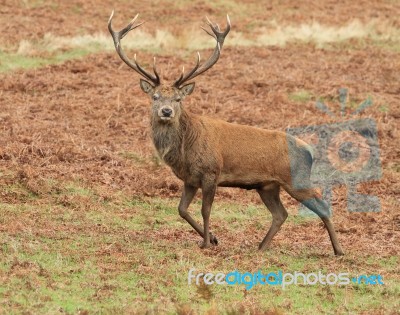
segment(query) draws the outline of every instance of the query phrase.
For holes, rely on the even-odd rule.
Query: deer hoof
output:
[[[210,245],[214,245],[214,246],[218,245],[218,241],[216,237],[211,233],[209,233],[210,239],[208,243],[204,241],[202,243],[199,247],[202,249],[209,248],[212,246]]]
[[[218,245],[218,240],[214,235],[213,236],[211,232],[210,234],[210,240],[211,244],[212,244],[216,246]]]
[[[210,242],[208,243],[202,242],[202,244],[200,246],[201,249],[206,249],[211,247],[211,243]]]
[[[267,247],[268,249],[268,244],[266,244],[260,243],[258,247],[259,251],[266,251]]]

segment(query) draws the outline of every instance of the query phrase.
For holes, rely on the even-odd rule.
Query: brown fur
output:
[[[288,193],[319,215],[327,227],[331,239],[335,254],[339,255],[343,254],[332,224],[329,218],[328,206],[320,197],[314,189],[308,188],[312,162],[312,151],[306,143],[290,136],[283,132],[266,130],[253,127],[229,123],[224,121],[196,115],[186,111],[180,102],[187,94],[178,88],[161,86],[156,88],[144,89],[151,97],[156,94],[160,97],[153,102],[153,109],[151,122],[153,142],[161,158],[169,165],[176,176],[184,182],[184,190],[179,207],[180,215],[192,225],[204,239],[202,247],[207,247],[211,244],[217,245],[217,240],[208,230],[210,211],[215,192],[217,186],[236,187],[247,189],[256,189],[262,199],[273,215],[273,223],[267,235],[260,245],[260,249],[265,249],[270,243],[273,237],[287,217],[287,213],[280,201],[279,196],[280,187],[284,188]],[[204,228],[197,224],[188,213],[187,209],[196,192],[200,187],[203,191],[203,201],[202,212],[204,223]],[[292,177],[300,173],[305,175],[304,180],[304,190],[292,186]],[[159,114],[165,106],[173,109],[173,118],[167,121],[163,120]],[[290,153],[289,140],[296,144]],[[180,101],[174,101],[178,97]]]

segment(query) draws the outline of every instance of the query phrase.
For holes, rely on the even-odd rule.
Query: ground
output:
[[[98,1],[1,1],[0,13],[0,128],[0,314],[21,313],[27,314],[158,313],[200,314],[205,313],[293,314],[304,313],[399,314],[400,304],[400,166],[399,162],[400,76],[400,3],[396,1],[309,1],[301,5],[294,1],[223,1],[216,3],[209,1],[158,1],[134,3],[102,0]],[[193,64],[198,43],[199,26],[205,14],[223,25],[226,12],[231,15],[232,29],[217,65],[196,79],[196,91],[184,102],[188,110],[231,122],[284,131],[289,127],[327,124],[371,117],[377,124],[382,174],[381,179],[360,184],[359,192],[380,197],[380,213],[352,213],[347,210],[346,185],[335,187],[333,197],[333,221],[346,256],[334,257],[328,236],[319,220],[298,215],[298,204],[284,192],[282,199],[289,212],[289,219],[276,236],[268,252],[258,252],[257,247],[269,227],[271,217],[255,192],[226,188],[218,190],[211,217],[211,229],[221,243],[206,251],[199,248],[200,238],[179,216],[177,209],[182,184],[155,154],[149,135],[150,101],[139,89],[139,77],[118,58],[107,35],[106,22],[114,7],[116,28],[121,27],[139,11],[143,20],[142,42],[129,45],[128,55],[136,54],[146,67],[155,55],[164,80],[175,80],[183,64],[187,70]],[[352,275],[381,274],[386,285],[309,286],[297,285],[285,289],[257,286],[247,291],[244,286],[188,285],[188,272],[192,267],[201,272],[259,271],[348,272]],[[345,116],[340,116],[339,88],[347,88],[350,94]],[[367,98],[374,104],[354,117],[350,113]],[[315,106],[317,100],[323,101],[337,116],[329,117]],[[200,193],[189,211],[200,221]],[[205,59],[213,42],[207,42],[200,53]],[[126,40],[136,40],[132,33]]]

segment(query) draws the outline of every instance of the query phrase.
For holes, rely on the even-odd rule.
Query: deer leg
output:
[[[184,186],[182,195],[178,208],[180,216],[188,222],[197,232],[200,236],[204,238],[204,234],[203,229],[190,215],[187,211],[187,210],[195,195],[198,189],[198,188],[188,185],[185,184]],[[219,243],[218,242],[217,238],[210,233],[210,240],[212,244],[216,245]]]
[[[325,200],[321,200],[320,196],[316,190],[312,189],[294,190],[289,187],[289,189],[284,188],[289,194],[315,213],[320,217],[324,224],[328,232],[332,245],[335,255],[344,255],[344,253],[339,242],[332,222],[329,217],[330,216],[329,207]]]
[[[319,216],[323,222],[327,230],[334,250],[334,254],[338,256],[344,255],[344,253],[339,242],[332,222],[329,217],[329,207],[327,203],[323,200],[317,197],[316,197],[302,201],[303,204]]]
[[[202,191],[203,196],[202,203],[202,207],[201,211],[203,219],[204,226],[203,243],[200,248],[206,248],[210,247],[210,242],[212,234],[209,231],[209,221],[211,210],[212,205],[214,198],[216,190],[216,187],[215,183],[209,184],[203,184]]]
[[[257,190],[262,200],[271,213],[273,218],[271,226],[266,235],[262,241],[259,246],[259,250],[265,250],[270,244],[273,238],[287,218],[288,214],[286,210],[281,203],[279,195],[280,188],[281,187],[277,186],[273,188],[266,190],[261,189]]]

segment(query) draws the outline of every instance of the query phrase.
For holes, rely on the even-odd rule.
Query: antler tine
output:
[[[182,70],[180,77],[175,82],[173,85],[173,86],[178,87],[180,86],[180,82],[182,81],[184,74],[184,67],[183,65]]]
[[[215,35],[216,34],[211,33],[210,31],[205,28],[201,26],[202,29],[209,35],[215,39],[217,39]]]
[[[230,19],[228,13],[226,17],[227,19],[227,23],[228,29],[227,27],[228,32],[229,32],[231,25]]]
[[[110,17],[108,21],[108,25],[110,25],[112,21],[114,14],[115,10],[113,9],[111,13]]]
[[[225,38],[229,32],[231,27],[231,23],[228,14],[227,17],[227,26],[225,30],[221,31],[218,24],[213,25],[213,24],[206,15],[206,22],[210,27],[212,31],[211,32],[203,27],[202,28],[205,32],[216,40],[216,46],[211,56],[200,66],[200,56],[198,53],[198,60],[195,66],[188,74],[184,75],[182,74],[179,79],[175,81],[174,86],[179,87],[187,81],[192,79],[211,68],[219,59],[221,49],[223,45]]]
[[[154,57],[153,62],[153,71],[156,77],[158,82],[160,82],[160,78],[156,68],[156,57]]]
[[[213,25],[211,21],[209,20],[208,16],[205,16],[206,20],[206,23],[211,27],[213,27]]]
[[[138,17],[139,16],[139,12],[131,21],[122,31],[121,29],[122,36],[121,34],[121,39],[130,31],[144,24],[144,22],[142,22],[136,25],[134,25],[134,23]]]
[[[132,63],[128,57],[127,57],[122,49],[120,41],[128,32],[138,27],[144,23],[144,22],[138,24],[134,24],[139,15],[138,13],[125,28],[118,32],[114,30],[112,26],[112,22],[114,14],[114,10],[113,10],[109,19],[108,24],[108,28],[111,35],[113,39],[116,50],[121,59],[131,68],[150,81],[156,86],[160,84],[160,79],[158,74],[156,70],[155,63],[153,64],[154,76],[145,70],[137,63],[136,58],[136,53],[135,56],[135,63]]]
[[[187,81],[188,78],[195,73],[195,71],[199,68],[200,64],[200,58],[201,60],[200,54],[201,53],[197,52],[197,61],[195,66],[190,72],[185,75],[184,74],[184,66],[182,73],[180,77],[174,84],[174,86],[179,87],[183,82]]]
[[[109,19],[108,23],[108,27],[110,32],[113,37],[115,33],[117,36],[118,34],[119,39],[121,39],[130,31],[142,25],[144,22],[134,25],[134,23],[138,17],[140,13],[136,14],[136,15],[127,26],[120,31],[119,32],[115,32],[112,27],[112,21],[114,14],[114,10],[113,10]]]

